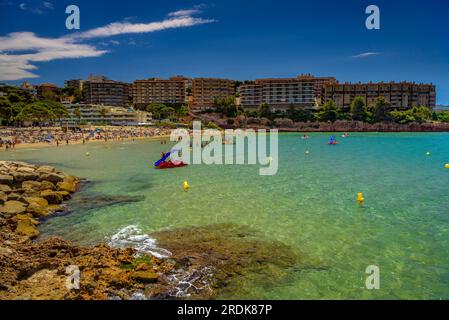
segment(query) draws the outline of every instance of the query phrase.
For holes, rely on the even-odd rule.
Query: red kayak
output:
[[[156,169],[166,169],[182,167],[189,165],[187,163],[181,162],[176,164],[170,161],[165,161],[167,162],[162,162],[158,167],[157,165]]]

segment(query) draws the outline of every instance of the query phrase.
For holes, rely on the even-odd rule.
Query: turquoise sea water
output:
[[[152,162],[158,159],[160,152],[169,149],[158,142],[116,142],[55,148],[20,150],[0,153],[1,160],[22,160],[37,163],[47,163],[94,182],[85,192],[97,194],[143,196],[143,201],[70,214],[48,220],[40,228],[45,236],[58,235],[81,244],[92,244],[103,241],[127,225],[138,225],[147,233],[158,230],[229,222],[250,227],[262,232],[264,239],[280,241],[300,251],[307,259],[323,266],[322,270],[310,269],[295,273],[289,280],[267,290],[262,283],[255,283],[252,291],[244,296],[237,293],[232,298],[317,299],[449,299],[449,169],[444,169],[444,164],[449,162],[449,133],[366,133],[339,140],[339,146],[327,146],[328,134],[312,134],[309,140],[300,140],[300,134],[281,134],[279,144],[279,170],[276,176],[258,176],[258,166],[216,166],[196,165],[174,170],[157,171],[151,168]],[[380,267],[380,290],[366,290],[365,285],[365,268],[371,264]],[[366,200],[365,207],[359,207],[356,202],[357,192],[363,192]],[[184,192],[181,187],[184,180],[188,180],[192,190]]]

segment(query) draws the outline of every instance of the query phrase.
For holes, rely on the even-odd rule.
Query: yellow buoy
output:
[[[364,203],[364,199],[365,201],[363,193],[362,194],[361,192],[357,194],[357,202],[359,205],[363,205]]]
[[[305,151],[305,154],[309,154],[310,153],[307,149],[307,151]]]
[[[428,152],[427,151],[426,156],[430,156],[431,154],[432,153]]]
[[[89,152],[85,152],[87,153],[84,155],[89,156],[90,156],[90,153]]]
[[[445,168],[448,169],[449,169],[449,163],[447,164],[445,164]]]
[[[187,191],[188,191],[190,187],[187,181],[184,181],[183,186],[184,190]]]

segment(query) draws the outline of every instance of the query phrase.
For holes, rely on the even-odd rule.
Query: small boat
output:
[[[154,167],[157,169],[168,169],[182,167],[187,166],[188,164],[183,162],[175,163],[174,163],[171,161],[161,162],[158,166]]]

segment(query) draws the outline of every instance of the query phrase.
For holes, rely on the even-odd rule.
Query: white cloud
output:
[[[201,10],[197,9],[188,9],[184,10],[180,10],[173,12],[169,13],[168,16],[171,17],[189,16],[196,14],[197,14],[201,13]]]
[[[94,57],[100,57],[109,51],[98,49],[96,46],[82,43],[83,41],[125,34],[150,33],[170,29],[188,27],[213,22],[214,20],[190,17],[192,16],[186,15],[175,15],[160,22],[140,23],[120,22],[112,23],[102,27],[92,29],[84,32],[80,32],[57,38],[48,38],[40,37],[32,32],[16,32],[0,37],[0,80],[17,80],[27,78],[35,78],[39,76],[31,71],[37,69],[33,62],[46,62],[61,59],[68,59]],[[109,40],[107,44],[118,45],[121,44],[115,40]]]
[[[32,62],[46,62],[60,59],[77,58],[98,57],[108,52],[104,50],[99,50],[93,46],[84,44],[75,43],[71,39],[63,38],[50,39],[48,38],[41,38],[30,32],[20,32],[16,33],[12,33],[5,37],[0,37],[0,80],[17,80],[25,78],[35,78],[39,76],[29,71],[38,69]],[[20,51],[24,51],[21,53],[16,53]]]
[[[39,15],[44,14],[45,11],[54,9],[54,7],[52,3],[48,1],[37,1],[39,2],[33,1],[26,1],[28,2],[23,2],[19,4],[19,8],[22,10],[31,12],[31,13]]]
[[[44,7],[49,9],[53,9],[54,7],[52,3],[47,1],[44,1],[43,4]]]
[[[206,5],[204,4],[200,4],[188,9],[184,9],[175,11],[168,14],[168,17],[178,17],[191,16],[193,15],[202,13],[204,8],[206,8]]]
[[[68,37],[76,39],[89,39],[119,35],[125,34],[148,33],[170,29],[194,26],[197,25],[214,22],[214,20],[213,20],[185,16],[171,19],[167,19],[160,22],[142,23],[138,23],[118,22],[109,24],[103,27],[92,29],[88,31],[71,35]]]
[[[372,56],[380,55],[380,52],[366,52],[362,53],[352,56],[354,58],[362,58]]]

